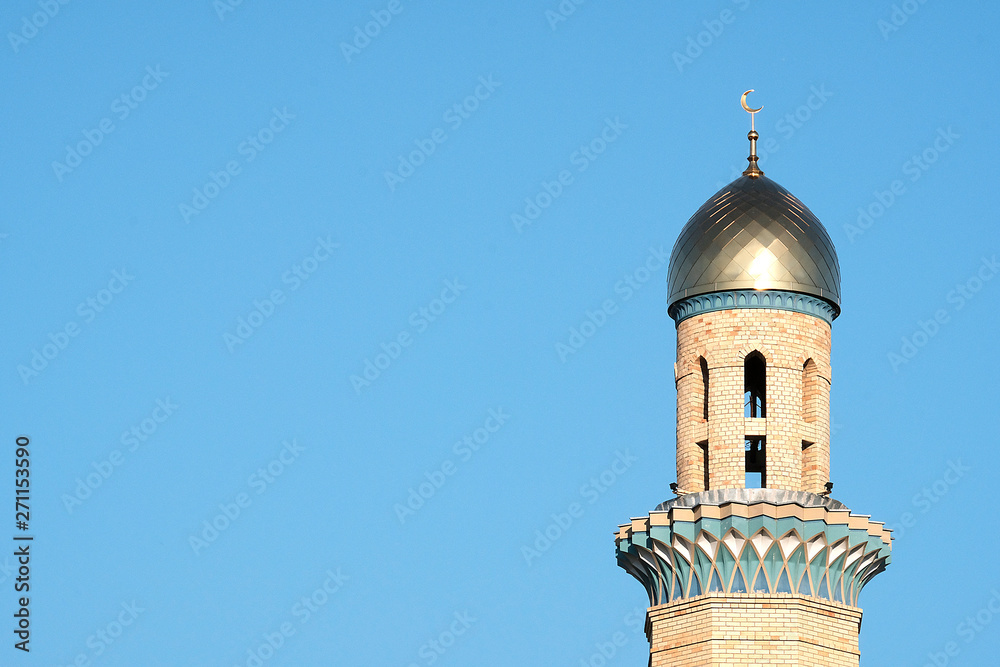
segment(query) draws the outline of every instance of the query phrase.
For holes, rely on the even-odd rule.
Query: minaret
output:
[[[676,496],[619,528],[616,538],[618,564],[644,584],[650,600],[645,629],[651,645],[650,667],[692,667],[730,665],[799,665],[811,667],[842,667],[859,665],[860,590],[890,562],[890,531],[830,497],[830,449],[831,325],[840,312],[840,271],[833,241],[809,208],[757,168],[756,133],[752,124],[748,170],[709,199],[686,223],[672,251],[668,273],[667,311],[677,326],[677,356],[674,370],[677,393],[677,483],[670,485]],[[747,107],[746,92],[740,102],[752,117],[759,109]]]

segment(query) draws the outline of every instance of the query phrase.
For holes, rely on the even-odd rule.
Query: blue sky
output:
[[[30,436],[32,494],[31,655],[1,646],[2,664],[185,665],[584,665],[621,632],[611,664],[645,665],[642,587],[615,564],[612,531],[667,498],[674,479],[674,325],[665,313],[665,255],[690,214],[746,165],[748,121],[738,95],[753,87],[764,170],[816,212],[837,244],[843,276],[843,315],[834,323],[833,496],[897,528],[893,565],[864,592],[863,664],[925,664],[947,650],[949,664],[988,665],[1000,649],[995,523],[997,316],[999,238],[992,185],[997,155],[997,8],[969,2],[773,3],[471,3],[403,0],[357,3],[192,2],[158,6],[15,0],[4,14],[0,275],[7,286],[0,380],[4,443]],[[0,559],[0,610],[16,608],[9,562]],[[563,534],[532,558],[523,552],[554,522]],[[574,330],[600,321],[569,353]],[[4,487],[13,496],[14,465],[8,458]]]

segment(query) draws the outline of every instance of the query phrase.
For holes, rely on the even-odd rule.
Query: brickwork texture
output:
[[[746,470],[744,444],[746,437],[765,437],[766,487],[823,493],[830,474],[829,418],[831,327],[825,320],[804,313],[767,309],[732,309],[698,315],[682,321],[677,328],[678,345],[675,372],[677,391],[677,470],[678,488],[688,493],[711,489],[744,487]],[[745,357],[759,351],[766,363],[765,418],[744,417]],[[705,419],[705,390],[709,415]]]
[[[779,665],[818,667],[859,667],[858,638],[862,611],[853,607],[796,595],[760,595],[746,594],[734,596],[709,595],[650,608],[645,629],[651,645],[651,667],[768,667]]]

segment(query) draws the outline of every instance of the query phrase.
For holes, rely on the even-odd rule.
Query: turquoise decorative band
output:
[[[846,510],[829,510],[822,508],[766,513],[787,515],[780,518],[768,516],[738,516],[759,513],[752,505],[729,505],[731,512],[702,512],[700,508],[655,512],[623,528],[616,539],[618,564],[645,585],[652,606],[711,593],[726,595],[743,593],[796,594],[829,600],[855,606],[862,587],[884,569],[891,559],[890,541],[884,527]],[[723,518],[709,518],[706,514],[730,515]]]
[[[676,302],[668,308],[668,314],[678,323],[690,317],[709,312],[731,309],[752,308],[767,308],[804,313],[818,317],[829,323],[839,315],[839,309],[824,299],[801,293],[778,290],[758,290],[749,289],[707,293],[686,298]]]

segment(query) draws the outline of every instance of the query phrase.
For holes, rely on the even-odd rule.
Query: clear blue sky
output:
[[[12,496],[14,438],[25,433],[32,441],[32,653],[20,656],[5,625],[1,664],[198,665],[285,665],[579,665],[622,632],[612,664],[644,665],[648,648],[631,613],[647,604],[642,587],[615,564],[612,530],[667,498],[674,477],[674,325],[665,312],[665,266],[659,266],[687,218],[746,163],[748,121],[738,95],[754,87],[765,172],[816,212],[837,243],[843,276],[843,315],[834,323],[833,496],[898,528],[892,566],[865,590],[862,646],[865,665],[922,665],[953,641],[951,664],[992,665],[1000,648],[1000,621],[964,627],[1000,588],[996,534],[998,278],[990,267],[1000,251],[995,203],[998,9],[977,2],[927,2],[846,4],[773,2],[575,4],[547,1],[520,3],[417,2],[313,3],[96,3],[16,0],[4,12],[0,275],[7,286],[0,380],[3,445],[10,448],[0,489]],[[538,535],[579,504],[560,537],[529,558]],[[13,578],[0,570],[0,614],[14,613]],[[589,318],[603,322],[578,348],[561,349]]]

